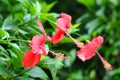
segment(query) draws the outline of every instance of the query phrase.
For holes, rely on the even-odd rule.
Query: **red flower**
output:
[[[71,16],[67,14],[63,13],[61,13],[61,17],[57,19],[57,28],[56,28],[54,36],[50,37],[48,35],[48,41],[52,42],[53,43],[57,43],[61,41],[63,39],[65,32],[66,31],[70,28],[71,20]]]
[[[35,36],[33,37],[31,42],[29,43],[32,49],[32,52],[38,54],[46,55],[46,52],[44,46],[46,40],[46,36],[44,35],[40,35],[42,36]]]
[[[95,50],[103,43],[103,37],[101,36],[97,36],[99,37],[93,38],[91,42],[87,44],[82,48],[78,51],[77,50],[77,54],[78,58],[82,60],[83,61],[85,61],[92,58],[95,54]]]
[[[34,53],[30,50],[31,51],[27,51],[24,55],[23,57],[22,64],[23,64],[25,68],[30,68],[34,66],[40,61],[40,56],[41,58],[40,54],[36,54]]]
[[[30,46],[32,49],[31,50],[26,52],[23,57],[22,63],[25,68],[30,68],[36,65],[40,60],[40,56],[42,55],[46,55],[46,52],[44,46],[46,40],[46,36],[45,31],[41,23],[39,21],[38,24],[42,30],[43,34],[40,36],[34,36],[29,44],[30,44]]]

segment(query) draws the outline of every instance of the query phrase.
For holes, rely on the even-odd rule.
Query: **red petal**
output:
[[[96,54],[94,53],[97,48],[103,43],[103,37],[99,36],[95,38],[91,41],[91,42],[87,44],[82,48],[78,51],[77,50],[77,54],[78,58],[82,60],[83,61],[90,59]]]
[[[69,15],[65,13],[61,13],[61,18],[63,18],[65,22],[66,26],[67,29],[71,28],[70,27],[72,17]]]
[[[61,30],[66,31],[67,30],[65,20],[63,18],[59,18],[58,20],[57,18],[57,25]]]
[[[40,56],[41,58],[40,54],[35,54],[31,51],[27,51],[24,55],[23,58],[22,63],[25,68],[29,68],[34,67],[40,60]]]
[[[77,50],[77,55],[79,58],[80,59],[83,61],[87,60],[91,58],[95,55],[94,52],[96,49],[97,48],[94,43],[90,43],[86,45],[83,47],[83,48],[78,51]]]
[[[57,43],[61,41],[63,39],[64,35],[65,32],[58,28],[57,28],[55,33],[53,37],[48,37],[48,41],[49,41],[53,43]]]
[[[99,37],[93,38],[91,42],[95,42],[97,47],[98,47],[103,43],[104,39],[102,36],[97,36]]]

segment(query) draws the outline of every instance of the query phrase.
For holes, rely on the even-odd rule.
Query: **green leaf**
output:
[[[9,51],[11,56],[17,58],[16,52],[15,54],[11,49],[8,49],[8,51]]]
[[[10,43],[8,44],[15,48],[19,50],[20,50],[20,47],[15,43]]]
[[[54,64],[50,64],[49,67],[49,69],[52,75],[53,80],[55,79],[57,72],[63,65],[62,62],[63,61],[57,58],[55,58],[53,62],[54,62]]]
[[[39,78],[43,80],[48,80],[48,76],[47,75],[41,68],[36,66],[36,67],[31,68],[26,74],[27,74],[32,77],[35,78]]]
[[[104,5],[103,7],[101,7],[97,12],[96,10],[96,15],[99,17],[104,15],[105,7]]]
[[[24,35],[27,34],[29,33],[21,29],[19,29],[19,32]]]
[[[42,4],[42,9],[43,7],[42,12],[46,13],[50,11],[52,7],[56,4],[56,0],[55,2],[53,2],[50,4],[44,4],[46,3]]]
[[[85,28],[88,29],[88,34],[91,34],[96,27],[100,24],[98,19],[95,19],[91,21],[86,24]]]
[[[78,18],[77,17],[76,23],[82,23],[82,21],[90,17],[90,14],[88,13],[86,13],[84,14]]]
[[[73,42],[70,38],[66,37],[65,38],[64,37],[60,43],[68,43]]]
[[[72,65],[76,58],[76,49],[74,49],[70,50],[70,51],[67,58],[65,60],[65,64],[68,68],[69,67]]]
[[[8,44],[9,42],[9,40],[4,40],[0,39],[0,44]]]
[[[96,3],[101,6],[105,5],[108,1],[106,0],[96,0]]]
[[[47,20],[49,23],[53,28],[54,30],[56,27],[56,17],[60,16],[57,14],[50,13],[52,14],[48,13],[50,14],[46,13],[42,13],[44,14],[41,14],[40,19],[41,19],[43,23]]]
[[[0,30],[0,39],[2,39],[9,38],[9,34],[5,31],[1,29]]]
[[[45,48],[45,50],[48,55],[49,50],[49,47],[46,43]]]
[[[13,20],[14,21],[12,17],[13,16],[8,16],[4,21],[2,25],[2,29],[5,30],[14,30],[14,31],[18,29],[18,27],[14,24]]]
[[[13,51],[12,52],[11,55],[15,57],[11,57],[13,58],[11,59],[12,61],[12,65],[13,63],[14,68],[21,68],[22,66],[22,60],[23,52],[20,48],[19,50],[19,47],[15,44],[12,44],[8,50],[9,52],[9,49]],[[18,48],[14,47],[17,46]],[[16,55],[17,56],[15,56],[15,55]]]
[[[51,59],[53,58],[47,58],[41,61],[40,63],[44,68],[49,68],[50,72],[51,72],[53,80],[55,78],[58,70],[63,66],[62,61],[64,61],[60,59],[56,57],[57,58]],[[43,66],[43,65],[44,65],[45,66]]]
[[[32,78],[27,78],[24,76],[20,77],[18,77],[17,80],[36,80]]]
[[[1,67],[0,65],[0,75],[7,77],[11,77],[10,76],[8,72],[5,68],[6,67]]]
[[[35,8],[37,13],[35,13],[39,15],[41,13],[42,7],[41,9],[41,4],[36,0],[36,3],[33,3],[33,5]]]
[[[116,6],[118,5],[118,0],[108,0]]]
[[[8,60],[10,59],[7,51],[4,47],[0,45],[0,51],[2,52],[0,52],[2,56],[5,56],[1,59]]]
[[[79,23],[72,25],[68,31],[68,33],[73,33],[79,30],[80,29],[76,29],[80,26],[80,23]]]
[[[77,0],[78,2],[84,5],[89,8],[90,7],[94,5],[95,4],[95,0]]]

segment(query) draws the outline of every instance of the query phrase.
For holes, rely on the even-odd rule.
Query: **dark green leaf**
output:
[[[70,50],[70,51],[67,58],[65,60],[65,64],[68,68],[69,67],[72,65],[76,58],[76,51],[77,50],[74,49]]]
[[[48,80],[48,76],[46,74],[41,68],[36,66],[36,67],[31,68],[26,74],[27,74],[32,77],[37,78],[43,79],[44,80]]]

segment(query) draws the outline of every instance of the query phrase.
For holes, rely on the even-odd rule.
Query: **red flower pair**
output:
[[[46,39],[46,35],[44,31],[44,29],[40,22],[38,22],[38,24],[40,27],[43,33],[41,36],[34,36],[29,44],[32,49],[26,52],[23,57],[22,64],[23,64],[25,68],[30,68],[36,65],[40,60],[41,55],[46,55],[46,52],[44,46]]]
[[[40,60],[41,55],[46,55],[46,51],[45,50],[44,45],[46,41],[46,34],[44,29],[41,23],[42,22],[38,22],[38,24],[43,33],[42,34],[41,36],[34,36],[29,44],[30,44],[30,46],[32,49],[26,52],[23,57],[22,63],[25,68],[30,68],[36,65]],[[57,43],[61,41],[64,36],[66,29],[67,31],[70,27],[71,21],[71,16],[68,15],[64,13],[61,13],[61,17],[57,19],[57,29],[56,27],[55,35],[52,37],[48,37],[48,41],[53,43]]]

